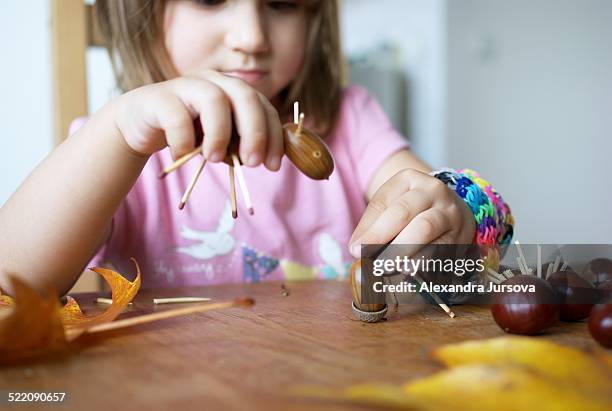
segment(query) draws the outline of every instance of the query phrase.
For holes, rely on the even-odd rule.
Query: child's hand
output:
[[[130,149],[141,155],[147,156],[167,146],[171,149],[172,156],[176,159],[191,151],[195,146],[193,119],[200,116],[204,133],[203,154],[209,161],[216,162],[221,161],[225,158],[232,131],[232,115],[240,138],[239,156],[247,166],[256,166],[264,162],[267,168],[274,171],[279,169],[284,150],[282,126],[277,112],[267,98],[242,80],[208,70],[200,73],[138,88],[127,93],[117,99],[113,110],[116,125]]]
[[[360,244],[427,244],[431,243],[450,244],[468,244],[473,241],[476,227],[474,216],[469,208],[459,196],[453,192],[442,182],[436,178],[414,169],[407,169],[399,172],[392,177],[375,193],[350,240],[350,252],[356,258],[360,257]]]

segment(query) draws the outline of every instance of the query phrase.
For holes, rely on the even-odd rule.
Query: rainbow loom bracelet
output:
[[[473,170],[465,169],[457,171],[446,168],[429,173],[439,179],[464,200],[474,215],[477,227],[475,237],[478,245],[488,245],[509,244],[512,240],[514,220],[509,207],[502,198],[493,188],[489,182],[483,179]]]

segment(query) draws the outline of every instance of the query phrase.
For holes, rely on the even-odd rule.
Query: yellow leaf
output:
[[[433,351],[433,356],[449,367],[467,364],[517,365],[533,369],[543,376],[570,385],[575,389],[579,389],[587,391],[609,391],[612,386],[612,369],[598,361],[592,356],[580,350],[532,337],[501,337],[492,339],[468,341],[461,343],[442,346]]]
[[[512,366],[497,366],[474,364],[468,364],[443,371],[426,378],[409,383],[404,388],[407,394],[437,410],[450,409],[459,411],[471,410],[520,411],[528,410],[549,411],[563,410],[568,411],[608,411],[611,405],[609,397],[589,395],[570,385],[560,385],[557,380],[545,378],[531,369]]]
[[[487,410],[503,411],[528,410],[546,411],[551,410],[582,410],[595,411],[612,409],[612,380],[609,362],[575,349],[531,337],[505,337],[488,340],[470,341],[442,346],[434,351],[434,355],[451,368],[426,377],[409,382],[403,386],[373,385],[357,385],[336,393],[335,397],[327,392],[326,397],[401,409],[474,411]],[[316,396],[316,389],[310,392]]]

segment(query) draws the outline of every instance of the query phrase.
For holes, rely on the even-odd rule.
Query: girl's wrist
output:
[[[429,174],[441,180],[465,202],[474,216],[476,225],[475,242],[481,245],[493,246],[501,244],[507,244],[512,240],[514,220],[509,207],[489,182],[481,178],[475,171],[467,169],[457,171],[450,169],[440,169]]]
[[[147,161],[152,154],[141,153],[130,146],[125,137],[124,133],[120,128],[118,119],[121,114],[125,112],[125,108],[122,103],[121,97],[110,102],[100,110],[99,114],[104,117],[108,116],[110,119],[104,121],[105,123],[110,124],[110,139],[113,143],[116,149],[122,153],[127,160],[133,160],[137,162]]]

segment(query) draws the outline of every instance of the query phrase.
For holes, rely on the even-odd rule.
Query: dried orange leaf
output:
[[[15,298],[11,306],[0,319],[0,363],[12,362],[28,358],[44,352],[55,352],[67,348],[61,318],[59,301],[52,291],[48,290],[46,296],[42,296],[28,284],[15,277],[10,277]]]
[[[137,274],[134,281],[129,281],[120,274],[112,270],[101,268],[91,268],[91,270],[101,275],[110,287],[112,295],[112,304],[103,312],[99,314],[91,316],[84,315],[74,298],[68,297],[68,301],[62,311],[62,321],[67,331],[84,330],[94,325],[113,321],[128,305],[133,299],[139,290],[141,283],[141,275],[139,267],[135,260],[133,260],[136,266]]]
[[[0,312],[0,363],[15,362],[43,354],[54,353],[68,348],[68,342],[79,336],[87,329],[95,325],[113,321],[124,309],[137,293],[141,282],[140,270],[135,261],[137,272],[136,279],[131,282],[112,270],[97,268],[91,269],[103,277],[111,288],[114,303],[103,313],[89,317],[84,315],[75,300],[69,296],[67,305],[61,308],[56,294],[49,290],[46,296],[42,296],[34,289],[26,283],[17,278],[11,277],[15,297],[2,296],[1,303],[3,308]]]

